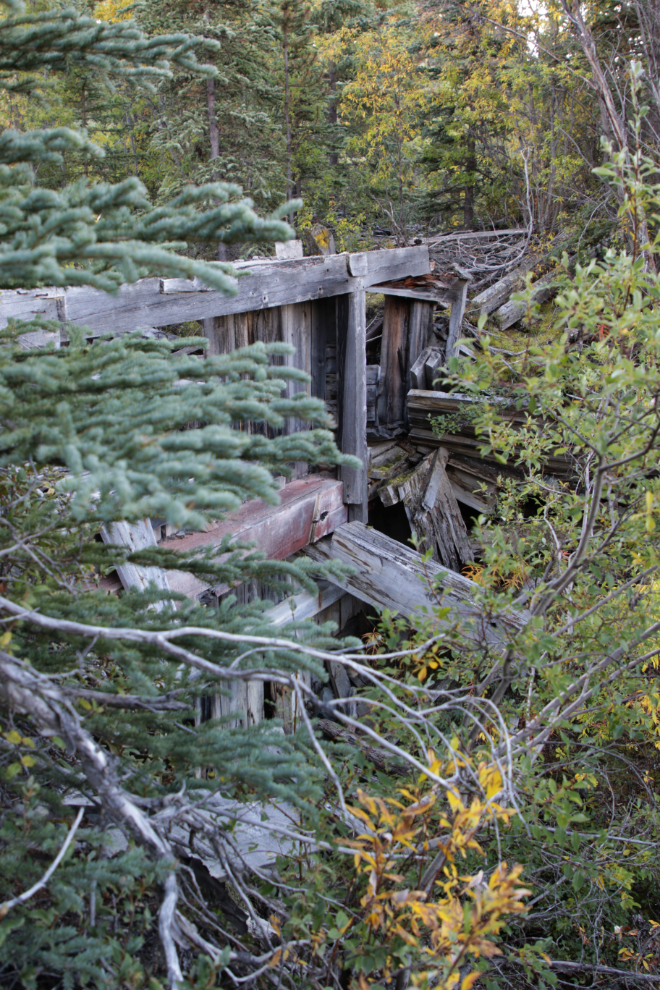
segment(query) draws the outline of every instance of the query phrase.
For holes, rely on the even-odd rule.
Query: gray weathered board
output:
[[[115,295],[86,287],[52,288],[29,290],[5,290],[0,295],[0,327],[6,326],[9,319],[29,320],[38,317],[89,327],[90,335],[126,332],[146,326],[155,327],[321,299],[367,289],[380,282],[412,275],[426,274],[430,271],[428,248],[423,246],[290,260],[269,260],[238,263],[234,266],[239,275],[234,284],[235,294],[231,296],[204,287],[195,280],[149,278],[121,287]]]
[[[486,444],[485,440],[476,436],[471,413],[481,402],[500,406],[502,418],[508,420],[516,430],[526,425],[531,418],[526,409],[518,409],[503,398],[490,396],[483,399],[475,396],[429,390],[413,389],[408,394],[407,399],[412,439],[429,445],[446,447],[452,455],[458,454],[495,465],[501,463],[494,452],[483,453],[482,449]],[[544,455],[544,467],[550,474],[563,478],[573,476],[575,469],[574,462],[570,455],[563,453],[556,454],[551,451]],[[431,419],[444,415],[458,417],[458,423],[452,424],[452,433],[440,434],[432,430]],[[539,431],[543,430],[544,424],[540,417],[535,417],[532,423]],[[509,471],[515,471],[515,456],[508,466]]]
[[[131,553],[157,545],[150,519],[146,519],[133,523],[121,521],[104,525],[101,530],[103,543],[129,547]],[[151,583],[161,590],[171,590],[166,570],[156,567],[143,567],[127,562],[116,567],[123,588],[145,591]],[[166,602],[154,603],[154,609],[159,611],[166,607]]]
[[[334,534],[305,549],[307,555],[317,561],[338,560],[353,566],[355,573],[338,583],[356,597],[377,607],[405,616],[413,625],[423,625],[428,622],[442,628],[460,619],[463,638],[475,645],[482,642],[493,644],[502,642],[508,633],[520,628],[527,617],[525,613],[509,611],[496,616],[485,616],[474,604],[480,589],[474,582],[431,561],[425,562],[418,552],[355,520],[339,527]],[[433,610],[440,604],[451,609],[448,620],[434,619]],[[442,592],[435,594],[429,583],[437,580]]]

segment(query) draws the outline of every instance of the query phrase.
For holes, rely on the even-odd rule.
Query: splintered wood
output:
[[[460,571],[461,567],[472,560],[473,552],[465,524],[447,472],[448,450],[440,448],[432,454],[426,457],[412,473],[398,483],[384,487],[381,499],[392,504],[402,500],[413,533],[419,542],[420,552],[431,550],[434,559],[453,570]]]

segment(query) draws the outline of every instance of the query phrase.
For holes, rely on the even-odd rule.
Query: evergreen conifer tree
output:
[[[102,524],[158,516],[176,528],[198,527],[254,496],[277,501],[275,478],[293,461],[340,461],[321,403],[304,395],[283,399],[284,376],[300,373],[268,364],[281,345],[255,347],[207,360],[177,353],[175,344],[129,335],[88,345],[82,330],[71,327],[69,346],[26,352],[15,338],[38,323],[11,325],[0,341],[0,557],[3,631],[0,652],[0,982],[7,986],[44,987],[178,985],[210,965],[204,940],[183,914],[171,833],[185,791],[189,834],[210,796],[286,799],[293,804],[320,793],[313,749],[267,721],[247,731],[216,720],[195,724],[195,700],[252,677],[291,685],[302,665],[323,676],[318,657],[299,653],[304,644],[328,645],[329,629],[294,625],[298,646],[274,635],[260,602],[239,608],[231,597],[217,611],[156,589],[110,597],[97,588],[97,577],[123,561],[181,568],[183,559],[159,548],[134,554],[94,539]],[[237,187],[218,182],[184,190],[166,206],[152,207],[136,177],[114,185],[84,179],[57,189],[37,184],[42,165],[58,166],[69,150],[100,154],[82,132],[63,128],[5,132],[0,138],[0,286],[89,285],[110,290],[147,272],[201,277],[210,286],[230,290],[226,266],[193,260],[184,253],[187,244],[287,238],[292,230],[276,216],[261,220]],[[31,13],[14,3],[0,23],[0,84],[6,92],[37,93],[64,70],[94,71],[98,83],[150,88],[176,67],[214,77],[195,57],[205,43],[181,33],[149,40],[130,22],[104,23],[71,10]],[[214,585],[257,578],[277,586],[284,576],[311,587],[309,567],[269,562],[227,540],[218,554],[182,564]],[[313,429],[271,439],[235,429],[240,421],[257,420],[278,428],[290,415],[311,422]],[[229,964],[231,937],[221,938],[226,951],[213,957],[216,967]],[[224,917],[245,916],[224,892]],[[194,951],[179,959],[183,925]],[[248,952],[238,965],[254,966]]]

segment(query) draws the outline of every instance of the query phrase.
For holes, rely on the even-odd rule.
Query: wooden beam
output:
[[[411,369],[423,351],[428,347],[430,338],[433,314],[433,306],[430,302],[415,301],[411,304],[410,311],[409,346],[408,353],[408,368]],[[410,374],[409,370],[408,379],[408,390],[411,386],[409,382]]]
[[[454,301],[452,302],[446,346],[446,361],[456,353],[456,345],[461,336],[462,324],[466,306],[468,285],[469,283],[467,279],[463,279],[456,285],[456,295]]]
[[[302,371],[311,376],[312,303],[307,302],[281,306],[281,340],[295,348],[295,352],[285,357],[285,365]],[[311,381],[305,382],[287,380],[285,392],[288,399],[300,393],[310,394]],[[297,418],[287,418],[283,432],[287,435],[306,429],[307,425]],[[295,462],[295,477],[302,477],[308,473],[308,465],[304,462]]]
[[[448,307],[452,305],[456,294],[453,287],[449,288],[437,287],[438,288],[404,287],[392,286],[388,283],[370,286],[367,291],[405,299],[426,302],[430,304],[438,304],[444,307]]]
[[[282,560],[303,549],[308,543],[313,542],[330,533],[347,520],[347,511],[343,501],[343,487],[340,481],[318,475],[309,475],[286,484],[280,491],[280,505],[268,505],[260,500],[251,500],[208,531],[189,534],[182,538],[174,536],[165,539],[159,544],[175,552],[193,551],[220,546],[225,535],[229,534],[242,541],[254,542],[257,549],[270,559]],[[184,571],[169,571],[168,576],[171,589],[194,598],[207,589],[209,584]],[[218,595],[230,589],[225,585],[219,585],[213,589]]]
[[[341,465],[340,475],[344,485],[344,501],[351,507],[348,518],[356,518],[366,522],[368,501],[367,496],[367,446],[366,441],[367,419],[366,352],[366,299],[364,290],[339,298],[337,308],[337,365],[338,377],[337,396],[338,444],[342,452],[355,456],[363,463],[360,469]]]
[[[477,437],[469,414],[481,402],[502,406],[502,416],[515,426],[525,424],[528,415],[526,409],[519,410],[502,398],[492,396],[481,399],[475,396],[429,390],[411,389],[407,397],[412,439],[421,441],[426,444],[446,447],[452,456],[458,454],[492,464],[499,465],[496,454],[481,455],[480,450],[485,442]],[[567,454],[555,454],[551,452],[545,457],[544,464],[547,471],[559,477],[571,477],[575,470],[572,458]],[[458,414],[465,413],[465,422],[454,428],[452,433],[439,435],[433,432],[429,418],[446,414]],[[507,469],[499,468],[502,473],[515,473],[522,476],[522,468],[515,468],[513,457]],[[543,421],[538,417],[538,429],[543,430]]]
[[[147,278],[121,287],[115,295],[86,287],[54,288],[3,291],[0,297],[0,327],[5,327],[10,318],[29,320],[38,317],[61,321],[62,300],[65,300],[67,321],[88,327],[90,337],[106,332],[121,333],[145,327],[156,327],[192,320],[198,320],[326,298],[366,288],[379,281],[429,273],[430,269],[427,245],[415,247],[368,252],[357,255],[318,256],[294,260],[239,262],[234,266],[240,277],[235,282],[236,295],[230,296],[204,287],[196,280]]]
[[[381,367],[382,391],[379,398],[378,415],[379,423],[387,429],[391,429],[403,426],[405,421],[405,406],[407,390],[409,367],[407,362],[410,314],[410,301],[386,294],[385,301],[381,347]]]
[[[431,624],[441,628],[451,624],[458,618],[464,625],[463,635],[475,644],[481,642],[500,643],[508,632],[518,630],[528,617],[526,613],[509,610],[497,616],[483,615],[474,603],[480,588],[474,582],[431,561],[427,562],[415,551],[375,530],[355,521],[339,527],[334,534],[305,549],[306,554],[316,561],[339,560],[353,566],[354,574],[337,583],[356,597],[381,609],[386,608],[405,617],[415,626]],[[451,608],[448,620],[434,619],[432,610],[440,604]],[[441,602],[428,583],[437,579],[442,592]]]
[[[336,324],[337,298],[318,300],[312,303],[312,317],[310,351],[311,392],[312,396],[325,400],[326,396],[327,374],[327,350],[328,344],[335,345],[336,331]]]

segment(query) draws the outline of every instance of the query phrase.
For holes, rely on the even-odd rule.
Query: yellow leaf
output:
[[[481,974],[479,971],[474,971],[474,972],[467,974],[464,978],[461,984],[461,990],[471,990],[472,987]]]
[[[21,743],[22,737],[16,730],[10,730],[12,731],[3,733],[4,738],[9,742],[14,745],[18,745]]]
[[[25,755],[21,757],[21,763],[26,767],[30,767],[34,765],[38,761],[36,761],[35,757],[29,755]]]

